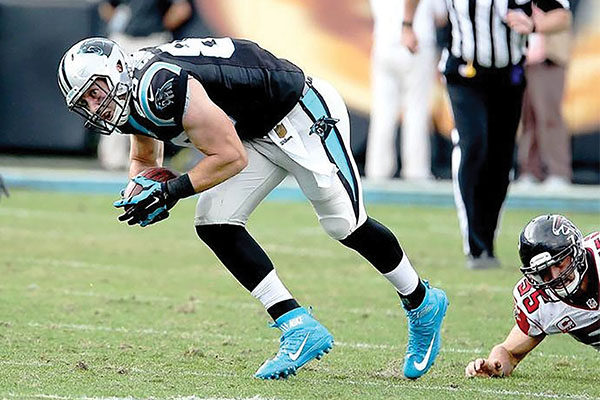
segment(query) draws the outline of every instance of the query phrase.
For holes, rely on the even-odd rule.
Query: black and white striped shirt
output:
[[[531,15],[532,2],[543,11],[548,11],[559,8],[569,9],[569,0],[446,0],[451,30],[451,38],[448,48],[444,50],[443,60],[451,57],[467,62],[471,62],[475,65],[487,68],[502,68],[520,63],[523,57],[526,45],[526,37],[511,30],[504,21],[508,9],[521,9],[529,15]],[[446,63],[442,60],[442,66]]]

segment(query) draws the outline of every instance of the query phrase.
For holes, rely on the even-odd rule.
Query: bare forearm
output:
[[[159,166],[161,166],[159,164],[155,162],[153,163],[142,160],[131,160],[130,164],[129,173],[129,177],[130,179],[134,177],[143,171],[148,168]]]
[[[571,12],[564,9],[559,9],[551,11],[545,13],[541,12],[534,15],[534,20],[536,32],[543,33],[553,33],[563,31],[570,28],[572,19]]]
[[[497,362],[499,362],[501,366],[501,370],[500,373],[494,376],[501,377],[506,377],[510,375],[519,362],[520,360],[513,356],[510,352],[506,350],[502,344],[497,344],[491,351],[488,357],[489,363],[493,365]]]
[[[162,142],[147,138],[140,138],[132,135],[131,143],[129,177],[130,179],[142,172],[144,170],[151,167],[161,166],[163,162],[164,145]]]
[[[414,20],[414,16],[419,2],[419,0],[407,0],[405,1],[404,10],[404,21],[408,21],[412,22]]]
[[[192,185],[197,193],[204,191],[226,180],[239,173],[247,165],[247,161],[244,155],[228,155],[216,154],[205,157],[188,172]]]

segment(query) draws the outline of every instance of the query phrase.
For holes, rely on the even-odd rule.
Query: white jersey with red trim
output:
[[[582,343],[590,345],[600,352],[600,300],[597,295],[587,300],[587,308],[579,307],[561,301],[551,300],[552,298],[546,291],[534,289],[524,276],[514,287],[513,292],[515,303],[515,315],[516,323],[524,333],[532,337],[562,333],[567,333]],[[583,245],[588,255],[588,268],[593,268],[596,273],[591,275],[597,279],[600,275],[600,232],[595,232],[585,237]]]

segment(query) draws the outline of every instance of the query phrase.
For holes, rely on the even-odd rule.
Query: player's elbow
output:
[[[235,171],[236,174],[242,171],[248,164],[247,156],[244,152],[244,154],[239,154],[237,158],[234,161],[232,167]]]
[[[248,159],[246,151],[243,151],[238,154],[237,162],[236,160],[236,166],[238,170],[238,172],[242,171],[248,164]]]
[[[230,149],[225,156],[226,158],[226,162],[233,175],[234,175],[242,171],[248,164],[248,157],[244,147],[241,146]]]

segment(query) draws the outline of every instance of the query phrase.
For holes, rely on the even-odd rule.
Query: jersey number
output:
[[[201,56],[224,58],[230,58],[235,51],[235,47],[232,38],[188,38],[159,46],[159,49],[169,53],[174,56]]]
[[[529,313],[531,313],[537,310],[540,304],[540,297],[542,301],[546,301],[543,294],[541,290],[536,290],[527,297],[523,298],[523,304]],[[525,278],[518,287],[519,295],[524,296],[532,289],[530,282]]]

